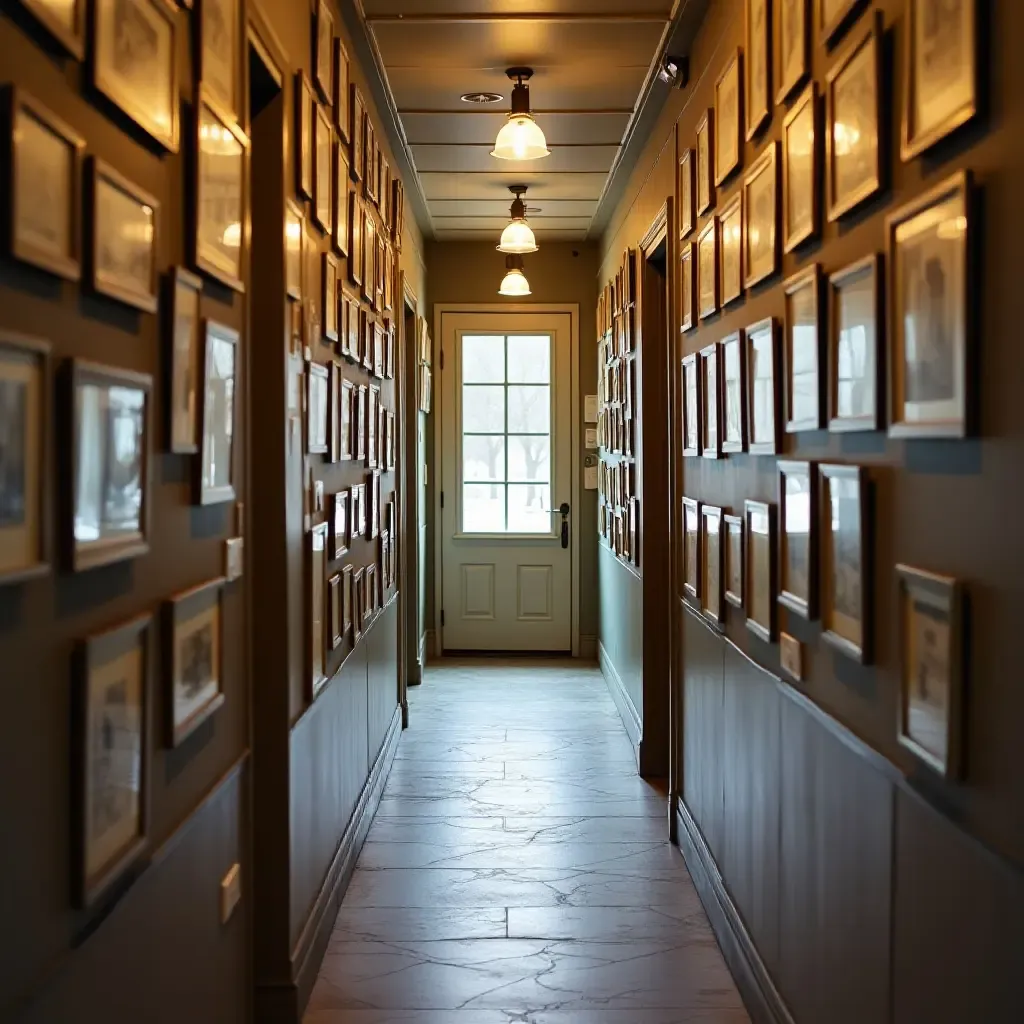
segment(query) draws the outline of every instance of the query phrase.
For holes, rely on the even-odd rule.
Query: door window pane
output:
[[[548,386],[508,386],[508,428],[509,432],[547,434],[550,430],[550,390]]]
[[[468,435],[463,438],[463,478],[464,482],[475,481],[492,481],[503,482],[505,478],[505,437],[501,435]]]
[[[462,428],[464,433],[486,433],[503,432],[505,428],[505,390],[503,386],[463,386]]]
[[[514,436],[508,436],[508,480],[518,482],[532,482],[545,483],[549,482],[549,458],[550,440],[548,435]]]
[[[533,383],[550,384],[550,364],[551,336],[541,336],[509,336],[507,341],[508,355],[508,382],[513,383]]]
[[[550,512],[550,489],[547,485],[512,484],[508,486],[508,532],[525,533],[550,533],[552,520]]]
[[[505,379],[505,340],[503,336],[473,336],[467,335],[462,337],[462,379],[464,383],[502,383]]]
[[[463,531],[469,533],[498,533],[505,532],[505,486],[501,484],[479,484],[473,483],[463,485]]]

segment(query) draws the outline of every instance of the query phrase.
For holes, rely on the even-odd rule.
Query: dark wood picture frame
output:
[[[325,440],[322,444],[315,439],[314,429],[315,425],[314,421],[313,382],[314,378],[327,382],[322,385],[327,393],[327,400],[324,411],[325,417],[329,418],[330,408],[330,378],[327,366],[314,361],[307,361],[306,368],[306,419],[307,441],[306,450],[308,454],[329,454],[329,422],[325,424]]]
[[[350,208],[349,221],[350,230],[349,249],[347,262],[349,282],[359,287],[361,294],[363,281],[363,256],[364,240],[363,236],[364,214],[362,201],[356,190],[350,190],[349,195]],[[358,305],[358,296],[354,300]]]
[[[695,253],[695,247],[693,243],[685,242],[680,245],[680,333],[691,331],[697,323],[697,279]]]
[[[678,163],[678,192],[679,196],[678,231],[678,236],[681,241],[694,231],[696,224],[695,159],[695,154],[692,148],[687,147],[682,150]]]
[[[682,539],[680,555],[680,576],[684,601],[693,606],[699,613],[701,606],[702,581],[701,577],[702,563],[701,527],[702,523],[701,510],[702,503],[698,500],[683,496],[681,500],[681,529]],[[692,554],[695,560],[693,577],[694,583],[689,583],[689,558],[688,535],[689,531],[688,516],[692,516],[695,526],[695,542]]]
[[[702,503],[699,512],[700,518],[699,541],[700,575],[702,580],[700,600],[700,609],[702,617],[717,629],[721,630],[725,622],[724,588],[723,508]],[[717,564],[717,585],[713,585],[712,558]],[[711,552],[712,536],[717,538],[717,552]],[[711,602],[712,598],[717,606],[717,612]],[[709,528],[713,522],[714,530]]]
[[[195,5],[189,0],[188,7],[192,9],[191,21],[194,34],[193,47],[195,74],[195,80],[202,83],[208,92],[212,93],[225,110],[229,111],[236,122],[242,123],[242,99],[243,89],[242,56],[245,37],[245,0],[225,0],[234,10],[234,52],[230,54],[226,62],[231,69],[230,96],[225,96],[217,91],[214,75],[208,74],[207,58],[208,48],[207,14],[211,9],[220,12],[219,0],[196,0]],[[223,36],[215,33],[209,50],[218,51],[225,41]],[[216,24],[218,28],[226,28],[219,17]]]
[[[775,504],[747,499],[744,503],[744,579],[746,622],[746,628],[762,640],[769,643],[774,642],[777,631],[777,604],[776,600],[777,584],[777,528],[776,509]],[[766,545],[768,553],[768,580],[764,582],[754,570],[752,560],[755,552],[754,535],[760,533],[752,528],[752,517],[756,515],[766,517],[768,535]],[[756,619],[755,590],[759,585],[768,587],[766,607],[768,622]]]
[[[745,72],[742,85],[743,89],[746,129],[744,137],[749,143],[770,122],[774,100],[771,89],[773,64],[772,1],[768,0],[745,0],[745,30],[744,34],[745,58]],[[758,47],[764,52],[762,82],[764,98],[763,106],[755,110],[752,101],[752,93],[755,64],[753,55]],[[760,28],[752,23],[752,5],[759,2],[764,13],[764,19]]]
[[[748,453],[773,455],[778,453],[781,447],[779,384],[779,335],[778,324],[774,317],[768,317],[748,326],[743,333],[743,344],[745,351],[745,363],[747,420]],[[771,352],[770,365],[772,373],[771,390],[772,436],[767,440],[756,440],[756,432],[758,405],[755,370],[758,361],[753,358],[753,350],[758,340],[766,331],[769,335]]]
[[[818,496],[817,467],[815,462],[779,459],[777,463],[779,503],[779,517],[778,602],[800,617],[811,620],[817,617],[817,583],[818,521],[817,500]],[[807,547],[807,593],[802,595],[789,588],[788,570],[789,537],[788,520],[790,511],[787,488],[787,476],[804,476],[807,481],[808,510]]]
[[[714,85],[715,109],[714,182],[719,189],[742,165],[744,154],[744,127],[745,121],[744,98],[744,64],[742,50],[737,47],[732,52],[724,68],[716,80]],[[720,90],[728,76],[736,74],[736,121],[735,126],[723,123],[721,115]],[[725,166],[719,166],[719,147],[727,135],[730,142],[735,138],[736,152],[735,160]]]
[[[816,82],[812,81],[799,96],[784,118],[782,133],[782,228],[783,252],[788,254],[807,242],[820,236],[821,228],[821,202],[822,156],[820,107]],[[812,139],[810,151],[806,158],[810,164],[810,194],[811,216],[810,224],[802,230],[791,231],[790,216],[792,209],[791,173],[794,161],[792,132],[806,114],[809,107],[812,125]]]
[[[739,189],[720,209],[717,215],[719,228],[718,249],[718,273],[720,307],[724,309],[743,297],[745,284],[744,277],[744,237],[745,225],[743,197],[743,189]],[[738,231],[733,240],[736,248],[738,277],[734,291],[727,291],[726,270],[726,258],[727,236],[733,236]],[[731,221],[738,217],[738,226],[734,227]]]
[[[327,588],[327,545],[328,523],[324,522],[314,525],[309,532],[307,544],[307,590],[306,605],[308,634],[307,643],[307,699],[311,704],[322,693],[329,680],[327,673],[327,654],[330,644],[326,594]],[[318,620],[320,626],[319,637],[316,628]],[[315,584],[320,581],[319,591]]]
[[[329,4],[324,0],[317,0],[314,24],[312,61],[315,84],[322,100],[329,105],[332,101],[334,90],[334,20]]]
[[[339,338],[339,263],[333,252],[325,251],[321,253],[321,343],[327,345],[335,345]]]
[[[742,263],[745,270],[744,287],[749,290],[778,273],[781,263],[780,256],[779,203],[778,142],[772,141],[751,165],[743,181],[743,212]],[[754,237],[752,229],[756,228],[759,233],[765,231],[765,225],[756,223],[757,205],[751,201],[751,190],[762,174],[770,174],[772,195],[770,235],[771,267],[761,270],[755,267],[750,248]]]
[[[313,152],[312,156],[313,178],[313,196],[310,208],[310,219],[327,235],[331,235],[334,206],[332,186],[333,169],[334,135],[327,109],[322,104],[316,103],[313,124]],[[327,145],[330,155],[327,164],[328,172],[324,182],[319,159],[319,152],[321,145]]]
[[[37,0],[20,0],[21,4],[71,56],[80,62],[84,60],[86,51],[86,0],[72,0],[74,11],[74,25],[70,28],[55,18],[50,6]]]
[[[209,405],[208,380],[211,368],[211,340],[215,339],[234,346],[233,376],[234,384],[232,390],[235,397],[228,405],[233,420],[237,406],[240,334],[237,330],[207,318],[202,321],[202,379],[198,397],[199,457],[195,462],[195,501],[199,506],[234,501],[236,494],[235,479],[236,431],[234,422],[229,425],[231,429],[225,432],[230,439],[230,452],[228,459],[230,483],[217,485],[205,481],[207,432],[211,410]]]
[[[723,580],[724,598],[726,602],[738,608],[745,608],[745,591],[744,581],[745,577],[745,549],[744,516],[724,513],[722,526],[723,547]],[[739,538],[740,576],[740,588],[738,592],[733,590],[730,586],[731,550],[731,538],[734,532],[738,533]]]
[[[775,98],[777,104],[783,104],[803,83],[811,72],[811,26],[812,22],[810,0],[795,0],[789,5],[785,0],[776,5],[775,16],[776,33],[779,41],[777,64],[779,83]],[[795,72],[786,77],[786,65],[781,42],[786,36],[784,20],[787,11],[797,13],[800,19],[800,27],[795,35],[798,39],[798,60]]]
[[[821,430],[828,426],[826,417],[828,368],[827,360],[828,348],[827,320],[825,316],[825,283],[820,264],[814,263],[787,279],[783,285],[785,312],[783,323],[783,402],[786,433]],[[793,297],[806,292],[810,293],[814,305],[813,350],[815,361],[815,388],[816,408],[813,415],[798,418],[795,411],[794,388],[794,371],[796,364],[794,353],[794,332]]]
[[[334,494],[332,498],[332,512],[330,522],[331,559],[336,560],[348,553],[351,542],[351,509],[350,504],[351,492],[347,489]]]
[[[313,172],[312,168],[314,156],[313,139],[313,110],[316,102],[312,86],[304,71],[298,71],[294,77],[295,122],[294,127],[295,192],[302,198],[311,200],[313,196]]]
[[[698,281],[697,292],[698,320],[705,320],[719,311],[719,287],[720,283],[718,279],[719,264],[718,255],[718,222],[717,217],[712,216],[701,230],[698,236],[697,245],[697,277]],[[704,275],[700,249],[706,244],[710,244],[712,248],[712,255],[710,262],[712,281],[712,299],[710,305],[703,305]]]
[[[869,0],[840,0],[841,5],[829,19],[824,4],[829,0],[815,0],[820,30],[820,41],[830,48],[835,46],[860,15]]]
[[[721,382],[718,370],[718,343],[713,343],[699,350],[699,359],[701,406],[701,457],[711,459],[717,459],[722,455],[721,442],[722,435],[721,424],[722,415],[721,402]],[[714,383],[709,385],[709,377],[713,373]],[[714,428],[714,437],[710,436],[712,424]]]
[[[350,174],[354,182],[359,183],[363,180],[364,160],[364,144],[363,123],[365,119],[365,108],[361,91],[356,84],[352,82],[350,96],[350,130],[349,134],[350,154],[351,158],[349,164]]]
[[[727,454],[740,453],[746,450],[748,431],[748,404],[746,362],[746,342],[742,331],[736,331],[719,340],[720,357],[718,361],[722,395],[721,406],[721,451]],[[739,372],[739,399],[740,433],[738,439],[727,438],[727,406],[728,382],[725,371],[727,351],[733,349],[737,352]]]
[[[347,50],[341,37],[336,36],[334,40],[333,106],[334,126],[342,142],[348,144],[350,140],[350,63]]]
[[[288,298],[298,301],[303,299],[303,273],[305,261],[305,214],[301,205],[291,198],[287,198],[285,214],[285,290]],[[292,274],[293,265],[288,255],[293,233],[295,234],[298,244],[297,279]]]
[[[701,216],[714,207],[715,199],[714,165],[715,155],[715,136],[714,111],[708,108],[696,124],[695,167],[696,182],[695,201],[697,215]],[[703,136],[707,151],[707,157],[704,164],[703,173],[700,157]],[[704,194],[702,203],[702,183]]]
[[[203,285],[201,278],[182,267],[173,267],[165,279],[164,319],[166,383],[165,418],[168,451],[174,454],[194,454],[199,451],[200,433],[199,415],[202,336],[201,298]],[[183,353],[178,350],[179,288],[194,296],[193,330],[188,357],[189,366],[183,370],[181,365]],[[190,430],[192,439],[182,437],[176,426],[175,419],[176,406],[175,387],[180,380],[187,386],[190,382],[193,389]]]
[[[682,455],[686,457],[697,457],[701,456],[702,382],[697,352],[684,357],[681,361],[681,394],[680,405],[681,409]],[[695,385],[692,401],[694,405],[694,416],[690,416],[691,397],[689,396],[687,379],[690,374],[694,377]],[[695,424],[695,436],[691,438],[687,423]]]
[[[334,211],[332,227],[332,244],[335,251],[344,256],[349,256],[351,230],[349,218],[352,209],[349,198],[349,179],[348,162],[345,152],[345,146],[337,136],[334,141]]]

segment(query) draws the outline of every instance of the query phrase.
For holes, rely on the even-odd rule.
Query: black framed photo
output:
[[[237,374],[239,331],[207,319],[204,323],[204,368],[200,413],[202,448],[196,476],[196,502],[201,505],[220,503],[234,500],[236,492],[234,484],[234,440],[235,434],[234,413],[237,402]]]
[[[200,301],[203,281],[184,268],[176,267],[167,275],[165,311],[167,321],[168,377],[167,419],[168,451],[177,454],[193,454],[199,450],[199,403],[201,336]]]
[[[726,453],[744,452],[747,441],[747,412],[744,341],[741,332],[734,332],[717,342],[720,348],[719,366],[722,379],[722,451]]]
[[[748,451],[753,454],[776,454],[779,449],[778,352],[778,333],[775,318],[766,318],[746,328],[744,335],[747,409]]]
[[[796,614],[807,619],[815,619],[817,612],[817,484],[815,463],[780,459],[777,464],[779,479],[779,505],[780,513],[779,602]]]
[[[742,260],[745,271],[745,286],[748,290],[776,273],[780,266],[778,220],[779,196],[777,166],[778,143],[773,140],[751,166],[743,182],[744,211]]]
[[[725,601],[737,608],[744,608],[744,516],[723,513],[722,532],[723,559],[724,595]]]
[[[715,185],[719,187],[741,166],[743,151],[743,55],[737,47],[733,52],[715,84]]]
[[[759,501],[748,500],[744,502],[745,536],[745,561],[744,584],[746,592],[746,627],[765,642],[773,642],[776,634],[776,511],[774,505]]]
[[[720,629],[724,623],[724,611],[723,598],[724,584],[723,577],[722,508],[701,503],[700,510],[700,526],[701,590],[701,612],[705,619]]]
[[[815,263],[784,282],[785,307],[783,357],[785,372],[783,387],[785,411],[785,429],[787,433],[820,430],[826,426],[825,399],[827,336],[825,328],[823,282],[820,265]]]
[[[682,502],[683,537],[681,574],[684,597],[699,610],[701,597],[701,556],[700,533],[701,518],[700,513],[701,503],[694,499],[683,497]]]
[[[818,126],[818,100],[816,83],[812,81],[794,103],[784,119],[782,140],[783,250],[788,253],[820,234],[820,169],[821,133]]]
[[[700,387],[701,399],[701,455],[705,458],[717,459],[721,454],[721,432],[720,427],[721,397],[718,362],[718,346],[714,343],[700,350],[699,359],[701,383]]]

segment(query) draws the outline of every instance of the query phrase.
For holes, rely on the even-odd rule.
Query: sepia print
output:
[[[741,93],[742,57],[737,49],[715,84],[715,185],[719,186],[740,166],[742,133],[741,112]]]
[[[720,276],[721,303],[724,307],[742,296],[743,287],[742,264],[743,223],[742,216],[742,193],[738,193],[719,214],[720,232]]]
[[[173,270],[169,279],[171,297],[169,314],[171,355],[169,410],[169,451],[176,453],[193,453],[198,450],[198,406],[200,335],[199,303],[201,290],[201,280],[179,266]]]
[[[696,131],[697,138],[696,153],[696,176],[697,214],[702,215],[714,204],[714,189],[712,181],[712,170],[714,123],[714,111],[709,109],[698,123]]]
[[[313,199],[313,172],[312,168],[313,148],[313,123],[314,109],[316,102],[312,87],[304,72],[300,71],[294,75],[295,115],[295,142],[294,161],[296,176],[295,186],[296,192],[301,198]]]
[[[177,746],[224,703],[221,652],[221,601],[223,580],[218,579],[169,600],[165,605],[165,627],[171,647],[170,668],[170,709],[168,729],[168,746]]]
[[[297,203],[290,199],[286,201],[285,218],[285,269],[286,291],[289,298],[301,300],[303,296],[302,283],[303,246],[305,232],[303,210]]]
[[[770,118],[771,112],[770,87],[771,71],[771,42],[769,12],[769,0],[747,0],[746,11],[746,47],[747,73],[745,81],[746,139],[750,140]]]
[[[22,0],[22,4],[28,9],[73,57],[80,61],[85,57],[86,7],[84,0]]]
[[[197,23],[199,35],[199,81],[236,121],[240,120],[239,86],[241,69],[239,0],[200,0],[199,18]]]
[[[329,104],[332,100],[334,83],[333,78],[333,55],[334,27],[332,14],[325,0],[319,0],[316,9],[315,64],[315,82],[322,99]]]
[[[776,102],[783,102],[802,82],[809,72],[809,51],[810,31],[809,0],[776,0],[775,12],[778,23],[779,55],[779,86],[776,96]]]
[[[698,319],[706,319],[718,310],[717,224],[716,218],[712,218],[702,230],[698,238]]]
[[[314,203],[312,208],[313,220],[324,232],[330,233],[332,225],[333,202],[332,193],[332,159],[333,135],[327,111],[317,103],[313,127],[314,137]]]
[[[694,162],[692,149],[687,147],[680,158],[678,174],[679,208],[679,238],[683,239],[691,233],[695,227]]]
[[[775,273],[778,268],[777,216],[778,212],[777,143],[772,142],[751,168],[744,181],[743,192],[746,219],[744,226],[743,262],[746,269],[745,285],[748,289]]]

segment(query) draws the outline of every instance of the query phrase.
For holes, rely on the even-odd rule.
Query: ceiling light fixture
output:
[[[513,88],[511,99],[511,111],[504,126],[500,129],[491,155],[500,159],[523,161],[536,160],[550,155],[544,134],[530,113],[529,88],[526,82],[534,75],[531,68],[517,67],[506,70],[507,77],[516,82]]]
[[[531,295],[531,289],[523,270],[523,260],[521,255],[511,254],[506,256],[506,274],[500,285],[499,294],[508,297],[525,297]]]
[[[535,236],[526,219],[526,207],[523,198],[527,190],[526,185],[514,185],[508,187],[515,197],[510,210],[511,220],[502,233],[497,250],[509,254],[520,254],[536,252],[538,248]]]

